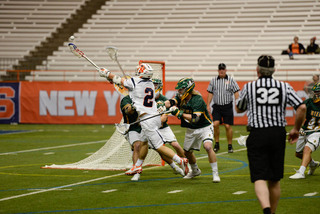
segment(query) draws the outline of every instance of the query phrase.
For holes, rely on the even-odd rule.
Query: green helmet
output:
[[[314,94],[313,95],[313,102],[316,103],[320,101],[320,83],[316,83],[313,87],[312,90]]]
[[[163,88],[163,84],[161,79],[153,78],[155,79],[152,79],[153,82],[155,86],[155,91],[156,93],[161,92]]]
[[[182,101],[183,100],[184,100],[193,90],[195,86],[195,83],[193,79],[189,77],[187,78],[183,78],[179,80],[175,88],[176,89],[178,90],[178,95]],[[183,89],[185,90],[180,90]]]

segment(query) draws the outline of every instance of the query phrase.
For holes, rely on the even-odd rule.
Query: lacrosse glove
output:
[[[181,119],[181,118],[183,114],[183,110],[178,110],[180,109],[175,106],[173,106],[169,109],[171,112],[171,114],[175,116],[179,119]]]

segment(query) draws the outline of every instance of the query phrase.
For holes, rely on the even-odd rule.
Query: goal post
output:
[[[130,144],[124,136],[115,130],[115,131],[112,135],[100,149],[93,154],[84,159],[74,163],[59,165],[55,164],[51,165],[47,165],[41,168],[62,169],[69,169],[92,170],[126,170],[131,168],[133,164],[132,161],[132,153]],[[153,69],[153,78],[157,78],[162,80],[163,84],[163,91],[165,87],[165,63],[162,61],[156,61],[140,60],[139,65],[142,63],[147,63],[151,65]],[[149,149],[147,156],[143,163],[143,166],[164,166],[165,162],[163,161],[158,153],[152,149]],[[123,122],[123,119],[120,121]]]

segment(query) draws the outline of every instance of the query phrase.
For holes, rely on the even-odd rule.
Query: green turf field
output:
[[[198,159],[198,165],[202,171],[202,175],[190,180],[185,180],[174,174],[169,166],[144,168],[140,181],[134,182],[121,171],[97,171],[50,169],[40,169],[43,165],[72,163],[83,159],[100,148],[115,130],[113,126],[89,125],[0,125],[0,213],[143,213],[221,213],[225,214],[234,213],[262,213],[254,192],[253,186],[250,181],[245,147],[240,146],[234,141],[234,153],[230,154],[226,153],[227,149],[224,127],[221,127],[221,149],[218,154],[218,165],[221,179],[221,183],[213,183],[210,167],[204,150],[195,153]],[[294,173],[294,168],[298,169],[301,161],[294,156],[295,146],[287,144],[284,180],[281,181],[282,193],[278,208],[277,213],[297,214],[301,213],[315,214],[320,212],[320,169],[317,170],[313,176],[308,176],[303,180],[291,180],[287,178]],[[175,133],[180,143],[184,141],[184,130],[178,126],[171,126]],[[244,126],[234,126],[234,138],[247,134]],[[316,151],[313,155],[314,159],[320,160],[320,152]]]

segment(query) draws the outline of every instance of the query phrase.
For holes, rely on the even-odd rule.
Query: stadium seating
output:
[[[228,1],[196,0],[112,0],[106,2],[104,6],[85,23],[74,36],[76,37],[75,43],[89,57],[99,65],[114,71],[119,71],[117,65],[108,58],[105,50],[106,46],[115,46],[119,48],[119,60],[125,70],[131,73],[139,60],[154,60],[166,62],[167,80],[176,80],[182,76],[181,72],[188,72],[198,80],[206,80],[213,75],[220,61],[226,63],[230,73],[240,80],[249,80],[255,77],[256,58],[262,54],[272,54],[276,59],[277,70],[287,73],[283,75],[278,75],[280,79],[288,80],[303,79],[310,79],[311,75],[320,71],[320,55],[315,56],[305,55],[290,61],[288,55],[281,55],[282,50],[286,49],[296,35],[300,36],[300,42],[307,46],[311,37],[320,35],[320,2],[316,0],[311,0],[303,2],[299,0],[263,0],[259,1],[251,0],[232,0]],[[21,57],[25,54],[45,36],[63,22],[84,0],[67,0],[53,3],[55,1],[43,1],[39,6],[35,0],[32,6],[26,4],[26,9],[16,13],[16,19],[23,20],[23,16],[27,16],[26,20],[34,19],[39,16],[42,21],[35,21],[30,25],[35,25],[38,32],[34,34],[31,29],[19,29],[19,24],[15,27],[9,24],[18,22],[12,21],[13,15],[2,22],[7,26],[6,30],[12,30],[1,43],[5,50],[0,50],[0,57],[8,53],[13,57]],[[49,70],[72,70],[89,71],[94,69],[87,61],[77,58],[69,52],[66,41],[64,45],[44,62]],[[24,38],[20,35],[30,35],[31,31],[35,38],[26,37],[25,43],[20,41],[21,47],[12,49],[7,41],[14,41],[14,38]],[[56,18],[45,22],[44,11],[51,11],[47,15],[52,18],[54,13]],[[305,72],[302,76],[294,76],[290,75],[290,70]],[[29,77],[35,81],[41,75]],[[70,74],[72,82],[77,79]],[[4,4],[8,10],[12,6]],[[1,9],[0,17],[4,16]],[[63,10],[58,9],[62,4]],[[44,67],[38,66],[38,70]]]

